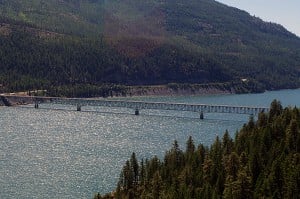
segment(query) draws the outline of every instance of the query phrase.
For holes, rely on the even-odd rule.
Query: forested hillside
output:
[[[226,131],[223,138],[216,138],[215,142],[209,147],[204,146],[201,144],[196,147],[193,140],[190,136],[186,144],[186,150],[182,151],[175,140],[171,150],[167,151],[162,161],[155,156],[149,160],[143,160],[139,163],[134,152],[131,157],[125,164],[121,173],[119,182],[115,192],[102,197],[97,193],[94,198],[163,198],[181,199],[202,198],[273,198],[290,198],[297,199],[300,195],[299,187],[300,181],[300,109],[288,107],[283,109],[279,101],[273,101],[271,105],[270,113],[260,113],[258,121],[254,121],[252,117],[236,135],[233,140]]]
[[[236,82],[246,78],[260,90],[269,89],[295,88],[300,86],[300,39],[277,24],[267,23],[240,10],[224,5],[212,0],[152,0],[148,1],[126,0],[121,1],[117,0],[30,0],[26,1],[16,0],[1,0],[0,5],[0,77],[1,91],[14,91],[30,89],[42,89],[54,91],[72,87],[93,88],[104,84],[115,85],[146,85],[176,83],[196,83],[200,84]]]

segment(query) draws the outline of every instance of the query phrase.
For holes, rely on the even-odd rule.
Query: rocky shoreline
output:
[[[108,98],[113,98],[118,97],[116,98],[124,97],[128,98],[132,97],[141,96],[183,96],[200,95],[204,95],[227,94],[233,94],[235,93],[228,90],[224,90],[213,88],[200,88],[196,89],[188,88],[177,88],[179,89],[170,88],[166,86],[145,86],[141,87],[132,87],[128,88],[126,95],[119,93],[115,93],[114,91],[112,97]],[[16,93],[12,95],[2,95],[1,98],[0,102],[0,106],[14,106],[29,104],[34,104],[35,102],[34,97],[26,95],[18,95],[18,93]],[[9,105],[8,104],[9,101]]]
[[[264,90],[260,90],[248,84],[234,83],[223,83],[201,84],[178,84],[174,83],[172,84],[162,85],[140,86],[125,86],[117,91],[111,90],[104,98],[116,98],[124,97],[128,98],[132,97],[149,96],[179,96],[204,95],[219,95],[230,94],[251,93],[255,93],[264,92]],[[1,95],[0,106],[8,105],[7,104],[4,99],[8,99],[9,103],[13,106],[18,105],[30,104],[34,104],[35,97],[28,96],[27,93],[21,92],[20,93],[16,93],[4,95]],[[102,96],[93,96],[98,98]]]
[[[220,89],[213,87],[204,88],[202,87],[188,87],[184,88],[184,87],[173,88],[169,86],[143,86],[141,87],[130,87],[128,88],[126,97],[131,96],[176,96],[205,95],[226,94],[235,94],[234,90]],[[114,96],[119,97],[120,97],[120,94],[115,93]]]
[[[0,106],[14,106],[30,104],[34,104],[35,102],[36,97],[32,96],[22,95],[1,95],[0,104]],[[41,101],[46,101],[47,99],[42,98],[38,100]]]

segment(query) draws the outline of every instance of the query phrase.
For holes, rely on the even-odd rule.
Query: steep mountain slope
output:
[[[32,0],[25,1],[16,0],[0,0],[0,33],[1,45],[0,49],[1,57],[0,80],[5,87],[11,89],[47,88],[51,85],[98,84],[104,83],[137,84],[196,83],[227,82],[248,79],[257,87],[264,89],[295,88],[300,86],[300,39],[278,24],[267,23],[240,10],[224,5],[212,0],[151,0],[147,1],[127,0]]]

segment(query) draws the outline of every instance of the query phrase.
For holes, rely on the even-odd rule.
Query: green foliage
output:
[[[185,199],[195,198],[299,198],[300,166],[299,139],[300,133],[299,129],[300,121],[298,109],[287,108],[282,111],[281,103],[275,100],[271,106],[274,110],[268,113],[262,113],[258,121],[250,120],[237,135],[234,141],[229,137],[228,132],[225,132],[223,139],[216,138],[216,140],[209,149],[205,148],[201,144],[196,148],[193,140],[190,136],[187,142],[185,151],[180,151],[177,141],[175,141],[171,150],[166,152],[164,160],[162,162],[156,157],[146,162],[142,161],[140,165],[136,165],[137,161],[133,153],[129,161],[126,162],[119,182],[119,186],[115,193],[118,198],[187,198]],[[274,131],[281,126],[286,130],[273,137],[272,136]],[[284,120],[280,120],[286,117],[291,117],[291,121]],[[279,121],[282,125],[276,125]],[[244,145],[238,145],[241,141]],[[139,168],[139,172],[135,172]]]
[[[1,0],[0,5],[0,84],[4,85],[3,91],[12,91],[36,89],[53,91],[57,88],[71,88],[77,85],[83,85],[87,87],[91,85],[113,84],[132,85],[166,84],[175,89],[182,88],[209,87],[233,91],[237,93],[260,92],[269,89],[296,88],[300,86],[299,72],[300,58],[300,39],[277,24],[267,23],[240,10],[231,8],[212,0],[190,0],[186,1],[156,0],[146,1],[128,0],[124,1],[114,0],[109,1],[97,0],[30,0],[26,1],[16,0]],[[194,83],[198,86],[187,86]]]

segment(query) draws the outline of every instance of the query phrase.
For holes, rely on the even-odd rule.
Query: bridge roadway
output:
[[[38,103],[48,102],[56,104],[72,105],[76,106],[78,111],[81,111],[81,106],[94,106],[117,107],[121,107],[133,109],[135,110],[135,114],[138,115],[140,110],[145,109],[173,110],[176,111],[184,111],[197,112],[201,114],[203,119],[203,113],[227,113],[242,114],[257,115],[261,112],[268,112],[270,108],[264,107],[237,106],[225,105],[196,104],[175,103],[161,102],[153,102],[137,101],[115,100],[92,99],[80,98],[66,98],[44,97],[37,97],[33,100],[36,102],[34,107],[38,108]]]
[[[8,103],[9,105],[12,101],[16,104],[29,103],[34,103],[37,109],[41,103],[50,103],[68,105],[72,105],[76,106],[78,111],[81,111],[81,106],[94,106],[117,107],[122,107],[136,110],[134,114],[138,115],[140,110],[145,109],[173,110],[176,111],[185,111],[196,112],[200,113],[200,118],[203,119],[203,113],[227,113],[242,114],[257,115],[261,112],[268,112],[270,108],[264,107],[236,106],[228,105],[222,105],[200,104],[172,103],[164,102],[152,102],[138,101],[116,100],[97,99],[83,98],[70,98],[48,97],[22,96],[9,95],[1,95],[1,99]]]

